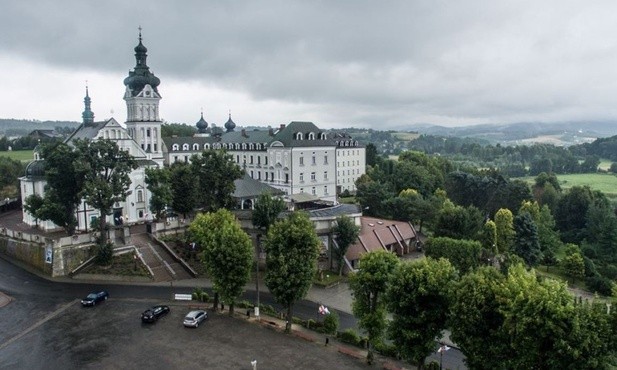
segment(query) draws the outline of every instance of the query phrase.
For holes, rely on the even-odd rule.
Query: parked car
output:
[[[107,291],[102,290],[100,291],[93,292],[89,294],[84,298],[81,301],[82,306],[93,306],[108,299],[109,295]]]
[[[195,311],[190,311],[185,317],[183,321],[184,326],[187,327],[193,327],[197,328],[199,325],[199,323],[206,319],[207,319],[207,312],[203,310],[193,310]]]
[[[141,318],[142,322],[152,323],[156,321],[161,317],[165,315],[170,312],[170,308],[168,306],[164,305],[157,305],[148,309],[141,314]]]

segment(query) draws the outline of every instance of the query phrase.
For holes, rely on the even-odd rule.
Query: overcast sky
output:
[[[96,120],[112,117],[123,123],[126,118],[123,80],[135,64],[134,52],[140,24],[151,70],[161,79],[161,117],[168,122],[196,123],[203,108],[205,121],[220,125],[226,121],[229,109],[237,125],[276,125],[296,120],[312,121],[322,128],[350,127],[397,128],[416,123],[429,123],[449,126],[484,123],[617,120],[617,1],[520,0],[516,1],[417,1],[413,0],[391,1],[289,1],[153,1],[39,1],[5,0],[0,7],[0,118],[80,121],[87,79]]]

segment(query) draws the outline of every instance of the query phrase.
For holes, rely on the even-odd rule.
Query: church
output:
[[[124,98],[127,108],[127,119],[122,125],[113,118],[103,121],[95,121],[87,86],[84,102],[83,122],[65,141],[69,146],[74,139],[108,139],[114,141],[120,148],[129,152],[140,166],[130,174],[131,182],[129,194],[125,200],[114,205],[113,214],[108,217],[108,224],[134,223],[147,221],[152,218],[149,208],[150,195],[145,183],[145,169],[169,165],[179,161],[188,162],[191,156],[209,149],[225,149],[235,162],[242,167],[249,177],[281,192],[289,203],[320,202],[333,205],[337,203],[337,195],[343,192],[355,192],[355,182],[365,171],[365,148],[348,135],[340,133],[328,133],[311,122],[292,122],[286,125],[282,123],[277,129],[253,130],[237,130],[230,113],[224,129],[208,124],[202,116],[196,125],[198,131],[194,136],[162,138],[161,133],[162,122],[159,116],[159,103],[161,99],[159,92],[160,79],[153,74],[147,64],[147,49],[143,44],[140,29],[138,45],[134,48],[136,63],[134,68],[124,80],[125,90]],[[20,178],[22,203],[32,194],[43,195],[45,185],[43,160],[35,150],[35,160],[27,166],[25,176]],[[78,212],[78,230],[87,232],[91,221],[99,216],[97,211],[82,202]],[[23,222],[32,226],[36,225],[43,230],[52,230],[58,228],[51,221],[37,221],[33,216],[23,211]]]

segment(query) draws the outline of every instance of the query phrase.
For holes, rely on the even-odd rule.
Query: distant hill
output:
[[[617,122],[610,122],[582,121],[580,122],[563,122],[547,123],[527,122],[507,124],[485,124],[455,127],[448,127],[426,124],[414,124],[404,127],[398,127],[399,130],[410,131],[416,131],[422,134],[440,136],[465,137],[483,139],[493,143],[500,143],[504,145],[525,145],[539,142],[567,146],[591,142],[598,138],[607,137],[617,135]]]
[[[25,135],[36,129],[47,129],[52,130],[58,127],[64,127],[77,128],[80,124],[80,122],[70,121],[42,121],[34,120],[12,119],[4,119],[0,118],[0,136],[20,136]]]

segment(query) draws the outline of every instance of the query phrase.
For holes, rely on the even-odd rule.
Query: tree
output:
[[[472,206],[464,207],[456,205],[448,201],[444,205],[437,216],[434,227],[434,235],[439,236],[448,237],[456,239],[477,239],[482,228],[483,222],[483,217],[481,213],[476,207]]]
[[[368,338],[368,346],[367,361],[372,364],[373,356],[372,349],[377,342],[381,341],[386,325],[386,305],[384,293],[387,289],[391,276],[399,261],[397,256],[387,251],[376,251],[363,254],[360,259],[358,270],[350,275],[349,285],[353,293],[353,298],[352,307],[353,313],[359,320],[358,326],[367,332]]]
[[[44,198],[37,194],[32,194],[26,198],[23,207],[24,210],[35,218],[35,221],[38,225],[38,220],[41,219],[41,210],[43,206],[44,202]]]
[[[269,193],[265,192],[260,194],[255,203],[253,212],[252,213],[252,222],[254,226],[262,230],[267,234],[271,225],[275,222],[282,211],[286,208],[283,200],[278,197],[274,197]]]
[[[364,174],[356,181],[356,198],[362,208],[363,214],[370,216],[376,216],[374,217],[384,216],[386,212],[384,208],[384,201],[393,197],[393,195],[390,191],[388,185],[380,182],[374,181]]]
[[[477,241],[454,239],[446,237],[430,237],[425,244],[425,255],[434,259],[445,258],[463,275],[473,270],[482,264],[482,247],[481,243]]]
[[[84,188],[85,174],[80,167],[80,162],[84,160],[79,158],[80,154],[75,149],[64,143],[54,143],[43,145],[41,153],[45,161],[45,177],[46,183],[44,195],[41,204],[33,204],[34,198],[26,201],[28,210],[35,210],[36,214],[31,212],[38,219],[51,221],[55,224],[65,229],[68,235],[73,235],[78,224],[75,214],[82,200],[82,192]]]
[[[0,159],[0,175],[0,199],[13,198],[18,197],[20,192],[19,178],[24,172],[24,164],[17,160],[3,156]]]
[[[114,203],[123,201],[126,199],[131,181],[129,175],[131,171],[137,167],[135,160],[127,151],[120,149],[114,141],[104,139],[95,141],[83,140],[75,140],[74,145],[79,158],[76,164],[76,170],[84,174],[83,195],[86,202],[94,208],[99,210],[100,245],[105,244],[106,216],[110,214]]]
[[[565,242],[580,243],[585,236],[584,232],[586,225],[586,215],[594,200],[594,195],[588,186],[574,186],[560,198],[555,211],[555,219],[557,228],[561,231],[562,238]]]
[[[585,274],[585,265],[584,260],[580,252],[576,252],[570,254],[566,256],[562,259],[560,264],[565,274],[574,280],[583,278]]]
[[[542,257],[538,236],[537,228],[530,214],[526,212],[523,212],[515,217],[514,222],[514,228],[515,232],[513,252],[520,256],[525,261],[528,266],[536,266]]]
[[[510,251],[514,238],[515,233],[513,225],[513,217],[512,212],[508,209],[501,209],[496,212],[495,216],[495,220],[497,241],[497,251],[500,253],[504,253]]]
[[[270,229],[265,242],[267,271],[265,277],[265,283],[277,302],[287,308],[287,320],[286,331],[290,332],[293,315],[293,305],[305,296],[311,285],[317,269],[316,263],[321,243],[316,234],[313,225],[306,214],[301,212],[292,212],[287,219],[277,221]]]
[[[395,270],[386,292],[386,299],[388,303],[388,309],[392,314],[392,320],[389,329],[389,335],[400,354],[406,359],[414,361],[422,369],[427,356],[436,350],[436,341],[440,338],[445,327],[449,309],[452,285],[457,279],[455,268],[445,259],[434,260],[431,257],[399,264]]]
[[[186,214],[194,210],[196,206],[197,189],[196,184],[196,179],[187,163],[176,162],[171,167],[171,179],[172,201],[172,208],[177,212],[182,213],[186,219]]]
[[[496,247],[496,223],[492,220],[487,220],[484,225],[482,229],[480,240],[482,246],[485,250],[489,252],[489,254],[494,256],[497,252]]]
[[[250,273],[253,261],[253,246],[249,235],[243,231],[235,217],[229,210],[220,209],[214,213],[199,214],[191,224],[189,230],[203,250],[202,258],[213,284],[213,289],[221,298],[225,302],[229,304],[229,315],[233,314],[236,299],[241,295],[250,277]]]
[[[376,146],[372,143],[368,143],[370,144],[367,144],[365,149],[366,155],[366,165],[369,166],[374,166],[377,162],[378,155]]]
[[[551,262],[554,261],[556,251],[561,248],[561,243],[558,232],[555,229],[555,221],[548,206],[544,205],[541,208],[537,201],[531,202],[526,201],[522,203],[519,213],[529,213],[536,225],[539,244],[543,263]]]
[[[501,310],[502,304],[499,300],[502,285],[505,280],[505,276],[492,267],[482,267],[477,270],[463,276],[455,286],[450,318],[448,322],[451,332],[451,338],[465,355],[468,368],[482,370],[503,369],[510,355],[508,338],[502,329],[505,318]]]
[[[146,168],[145,173],[146,176],[145,181],[151,194],[150,201],[150,210],[155,213],[157,218],[158,219],[162,218],[167,207],[172,204],[173,196],[171,185],[171,173],[169,168],[165,167],[161,168]]]
[[[243,174],[243,170],[239,167],[225,151],[212,149],[206,150],[199,155],[193,156],[191,162],[191,169],[198,182],[198,190],[197,194],[198,204],[207,211],[214,211],[220,208],[226,208],[231,209],[235,207],[235,202],[232,196],[235,189],[234,181],[241,178]]]
[[[360,228],[355,224],[353,219],[345,215],[337,216],[336,224],[332,229],[332,233],[335,235],[334,238],[336,242],[336,247],[332,249],[339,269],[339,276],[342,276],[343,269],[344,265],[343,261],[349,247],[357,240],[360,230]]]

